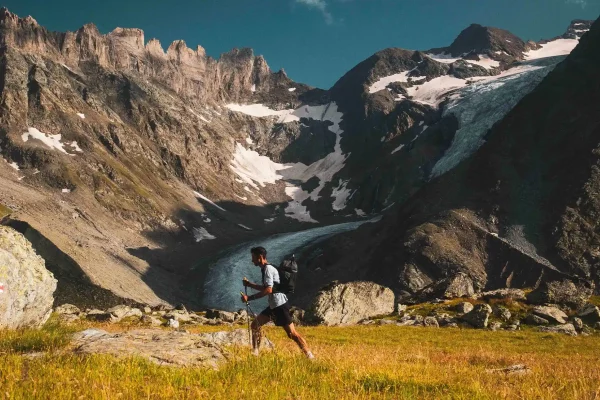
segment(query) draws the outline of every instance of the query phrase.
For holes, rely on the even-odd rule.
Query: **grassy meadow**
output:
[[[263,353],[259,358],[251,356],[248,349],[232,349],[231,360],[217,371],[192,368],[161,367],[141,359],[118,359],[103,355],[89,356],[75,355],[65,350],[72,332],[91,326],[88,322],[68,327],[50,321],[42,330],[0,331],[0,398],[15,399],[352,399],[595,399],[600,399],[600,336],[577,337],[540,333],[529,330],[517,332],[495,332],[465,329],[442,329],[389,326],[317,327],[300,327],[319,360],[312,362],[305,359],[282,331],[274,327],[268,327],[265,334],[276,344],[276,351]],[[503,373],[488,373],[488,369],[507,367],[516,364],[525,364],[532,372],[522,375],[507,375]],[[100,328],[115,331],[130,329],[136,325],[96,325]],[[190,328],[190,332],[197,332],[231,329],[220,327]]]

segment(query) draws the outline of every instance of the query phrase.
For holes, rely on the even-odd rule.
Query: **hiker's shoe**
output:
[[[252,351],[252,355],[255,356],[259,356],[259,350],[257,349],[253,349]]]
[[[307,358],[310,360],[314,360],[315,358],[315,357],[312,352],[310,352],[310,351],[306,353]]]

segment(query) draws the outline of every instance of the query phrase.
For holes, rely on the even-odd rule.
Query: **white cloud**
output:
[[[328,10],[328,6],[326,0],[295,0],[296,2],[318,10],[321,12],[327,24],[333,24],[333,18],[332,14]]]
[[[585,8],[587,4],[587,0],[565,0],[567,4],[574,4],[579,5],[583,8]]]

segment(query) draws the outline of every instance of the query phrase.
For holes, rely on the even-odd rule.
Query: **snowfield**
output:
[[[579,42],[577,39],[558,39],[542,45],[541,44],[542,48],[537,50],[532,50],[524,54],[527,60],[532,60],[550,57],[561,56],[565,56],[571,53],[572,50],[576,47]]]

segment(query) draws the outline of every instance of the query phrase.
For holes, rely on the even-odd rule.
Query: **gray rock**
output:
[[[577,332],[573,324],[569,323],[566,323],[568,324],[564,324],[555,326],[543,326],[538,328],[541,332],[556,333],[566,334],[572,336],[577,336]]]
[[[561,281],[545,282],[537,289],[527,295],[527,301],[532,304],[555,304],[564,305],[575,308],[583,307],[586,304],[593,292],[593,288],[583,285],[577,285],[569,280],[565,280]]]
[[[248,331],[240,329],[229,332],[220,332],[200,334],[191,334],[186,332],[155,329],[136,330],[112,334],[101,330],[90,329],[73,335],[73,347],[77,353],[88,354],[108,354],[118,357],[142,357],[156,364],[179,367],[194,367],[217,368],[227,361],[228,355],[227,346],[248,346]],[[272,343],[264,339],[262,344],[263,348],[272,348]]]
[[[398,316],[402,317],[405,313],[407,309],[408,306],[407,305],[398,303],[396,306],[396,312]]]
[[[492,331],[496,331],[502,329],[502,323],[495,321],[489,323],[488,328]]]
[[[58,314],[58,320],[62,323],[67,324],[71,324],[76,322],[80,320],[81,319],[79,315],[77,314]]]
[[[120,320],[125,318],[134,317],[141,318],[143,314],[138,308],[132,308],[128,306],[124,305],[118,305],[107,310],[107,312],[112,314],[116,319],[120,321]]]
[[[455,318],[446,313],[441,313],[436,317],[438,322],[440,326],[447,326],[451,324],[456,322]]]
[[[578,333],[582,331],[584,327],[584,323],[583,322],[580,318],[576,317],[572,319],[572,323]]]
[[[150,307],[146,306],[145,306],[143,310],[144,313],[146,314],[150,314],[152,313],[152,309]]]
[[[525,323],[529,325],[546,325],[550,324],[550,321],[546,319],[533,314],[528,314],[525,319]]]
[[[166,319],[170,320],[172,319],[182,323],[187,323],[192,321],[192,317],[186,312],[184,311],[174,310],[162,316]]]
[[[532,309],[532,313],[538,316],[548,320],[548,321],[553,322],[560,324],[565,324],[568,317],[566,313],[556,307],[552,306],[537,306]]]
[[[93,310],[88,310],[86,313],[86,318],[89,320],[97,322],[108,322],[113,323],[118,322],[118,320],[114,315],[109,312],[104,311],[95,309],[91,309]]]
[[[456,322],[452,322],[445,325],[444,326],[444,327],[449,328],[459,328],[459,326]]]
[[[56,307],[54,311],[57,314],[77,314],[81,313],[81,311],[77,306],[70,304],[63,304],[63,305]]]
[[[422,325],[424,322],[424,317],[421,315],[416,315],[411,319],[416,323],[414,324]]]
[[[153,316],[149,315],[143,315],[141,318],[141,322],[147,325],[156,326],[160,326],[162,325],[162,321],[159,319]]]
[[[587,304],[579,310],[577,314],[577,316],[585,320],[586,321],[591,323],[600,321],[600,309],[596,306],[592,304]]]
[[[472,297],[475,293],[472,279],[467,274],[461,273],[457,273],[456,275],[436,282],[425,288],[416,296],[422,300],[429,300],[433,298],[447,299],[451,299],[463,297]]]
[[[397,321],[385,319],[382,319],[378,321],[379,326],[380,325],[392,325],[397,324]]]
[[[396,324],[399,326],[414,326],[419,324],[414,320],[407,320],[405,321],[401,321]]]
[[[375,324],[375,321],[373,320],[366,319],[366,320],[361,321],[360,320],[359,325],[370,325]]]
[[[174,319],[168,319],[166,323],[166,326],[172,328],[176,329],[180,327],[180,324],[178,320]]]
[[[399,318],[400,323],[401,322],[405,322],[411,320],[413,320],[413,316],[406,314],[405,315]]]
[[[505,329],[507,331],[515,331],[520,330],[520,324],[518,323],[514,323],[506,326]]]
[[[511,313],[506,307],[502,306],[495,306],[494,309],[494,315],[501,319],[501,320],[505,322],[509,321],[512,315]]]
[[[246,322],[248,318],[248,314],[246,310],[244,309],[240,309],[234,314],[235,322]],[[292,313],[292,317],[293,319],[293,315]]]
[[[472,303],[468,302],[461,302],[456,305],[454,309],[455,309],[455,311],[461,314],[465,314],[468,313],[473,310],[474,307]]]
[[[439,326],[438,320],[434,317],[429,316],[424,318],[423,325],[427,327],[434,327],[438,328]]]
[[[486,304],[477,304],[472,311],[462,316],[461,319],[476,328],[486,328],[488,325],[489,316],[491,315],[492,311],[491,307]]]
[[[232,323],[235,321],[235,317],[234,313],[220,310],[211,309],[206,312],[206,318],[213,319],[220,319],[226,322],[228,322]]]
[[[394,311],[395,303],[394,294],[390,289],[371,282],[358,281],[347,283],[334,283],[323,289],[317,296],[307,314],[309,320],[327,325],[344,325],[357,323],[363,319],[392,314]]]
[[[295,325],[299,325],[303,324],[305,318],[305,314],[306,314],[305,310],[295,307],[291,307],[290,312],[293,322]]]
[[[4,226],[0,226],[0,329],[39,328],[47,321],[51,314],[54,300],[53,295],[57,286],[57,282],[52,273],[46,269],[44,260],[36,254],[30,242],[20,233],[11,228]]]
[[[476,298],[480,298],[485,300],[498,299],[510,299],[518,301],[526,301],[526,296],[522,289],[504,288],[503,289],[499,289],[482,293],[476,296]]]

